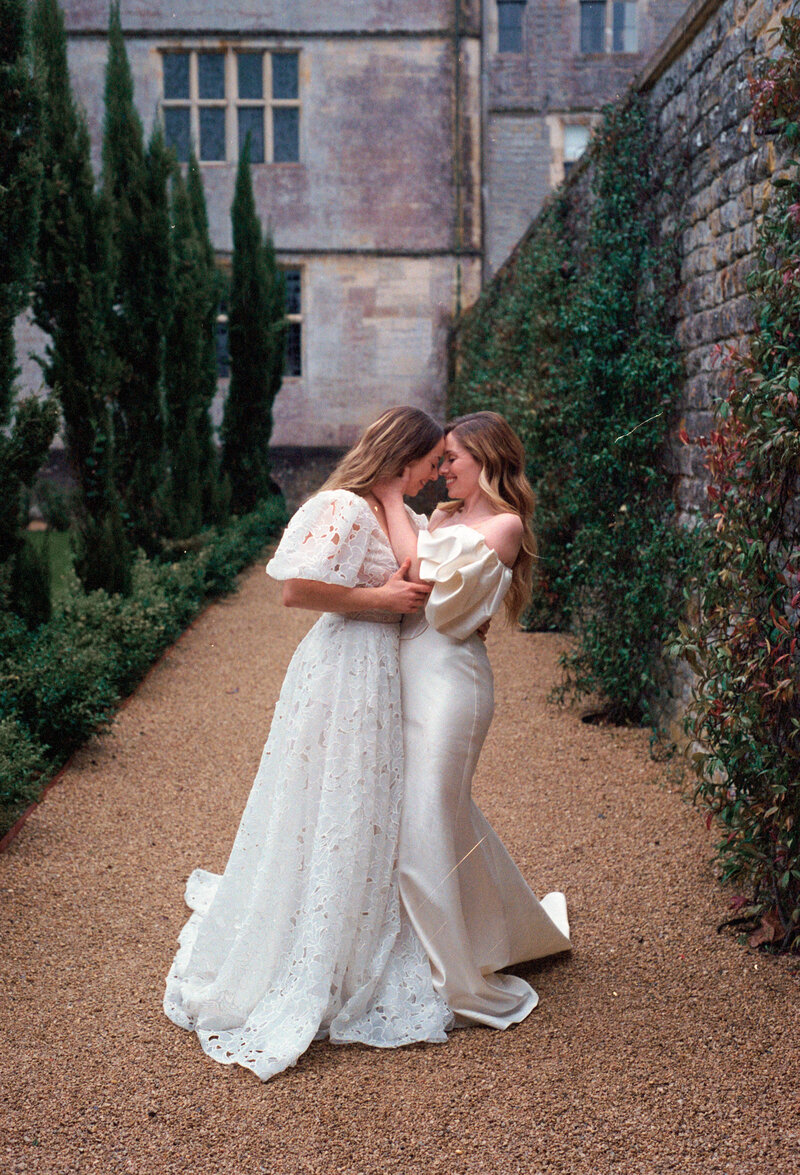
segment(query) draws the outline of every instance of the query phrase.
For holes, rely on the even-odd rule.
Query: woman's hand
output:
[[[371,492],[375,498],[385,506],[390,503],[398,500],[402,503],[403,498],[408,488],[410,467],[406,467],[401,474],[397,477],[380,481],[373,485]]]
[[[431,589],[430,585],[409,581],[407,577],[411,563],[411,559],[406,559],[397,571],[380,587],[348,587],[311,580],[299,579],[289,579],[284,582],[282,592],[283,604],[288,607],[297,607],[346,615],[359,612],[388,611],[403,614],[416,612],[423,607]]]
[[[405,614],[413,613],[422,610],[433,585],[410,581],[406,578],[411,564],[411,558],[406,558],[397,571],[379,588],[373,590],[380,595],[382,601],[381,606],[390,611]]]

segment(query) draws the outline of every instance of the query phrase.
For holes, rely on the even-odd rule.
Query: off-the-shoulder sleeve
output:
[[[427,516],[416,512],[406,503],[405,508],[408,515],[417,532],[423,531],[427,531],[429,527],[429,520]]]
[[[426,619],[440,633],[464,640],[498,610],[511,583],[512,572],[499,558],[480,533],[467,526],[457,524],[419,533],[418,552],[420,559],[420,579],[434,583],[425,608]]]
[[[300,578],[351,587],[356,586],[369,543],[369,520],[365,515],[363,499],[348,491],[321,491],[306,502],[291,519],[273,556],[266,568],[267,574],[277,580]]]

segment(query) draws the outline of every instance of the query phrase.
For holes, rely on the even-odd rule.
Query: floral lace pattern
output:
[[[325,614],[300,643],[286,674],[262,760],[223,876],[196,870],[187,883],[186,900],[193,912],[180,935],[180,947],[169,975],[163,1008],[176,1025],[195,1031],[205,1051],[220,1062],[250,1068],[263,1080],[294,1063],[316,1037],[388,1048],[421,1040],[444,1041],[452,1017],[433,987],[428,959],[400,908],[396,864],[403,781],[403,751],[397,625]],[[343,490],[318,494],[295,514],[267,570],[275,579],[306,578],[352,586],[379,586],[398,568],[388,542],[364,500]]]

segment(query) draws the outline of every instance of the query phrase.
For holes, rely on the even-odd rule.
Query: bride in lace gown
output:
[[[399,620],[420,607],[429,590],[406,579],[379,521],[384,511],[370,491],[378,476],[401,474],[411,494],[436,477],[442,429],[421,410],[402,408],[389,410],[366,431],[323,488],[291,520],[266,572],[283,583],[286,604],[325,611],[296,650],[286,675],[259,768],[223,876],[197,869],[188,880],[185,899],[193,911],[180,936],[180,946],[167,980],[164,1009],[173,1023],[195,1032],[205,1052],[220,1062],[248,1067],[263,1080],[293,1064],[316,1037],[388,1048],[417,1041],[444,1041],[453,1017],[433,987],[429,961],[407,918],[401,916],[396,862],[403,784],[403,757],[398,654]]]
[[[399,851],[400,888],[403,905],[431,960],[434,986],[455,1015],[456,1026],[475,1022],[502,1029],[526,1017],[539,1001],[536,992],[520,977],[499,973],[503,967],[571,949],[564,895],[551,892],[539,903],[490,825],[471,799],[471,782],[493,712],[493,677],[485,647],[477,632],[504,604],[509,619],[516,620],[529,595],[534,542],[527,521],[532,512],[533,495],[524,473],[524,450],[507,422],[496,413],[479,412],[447,425],[442,469],[451,501],[440,506],[427,524],[403,508],[403,477],[377,487],[397,559],[412,558],[411,575],[433,585],[423,613],[404,618],[401,633],[401,675],[405,739],[406,785]]]

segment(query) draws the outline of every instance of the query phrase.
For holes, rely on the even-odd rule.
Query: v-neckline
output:
[[[363,503],[365,508],[369,513],[371,519],[390,549],[392,549],[390,536],[381,524],[377,514],[367,501],[363,495],[358,495]]]

